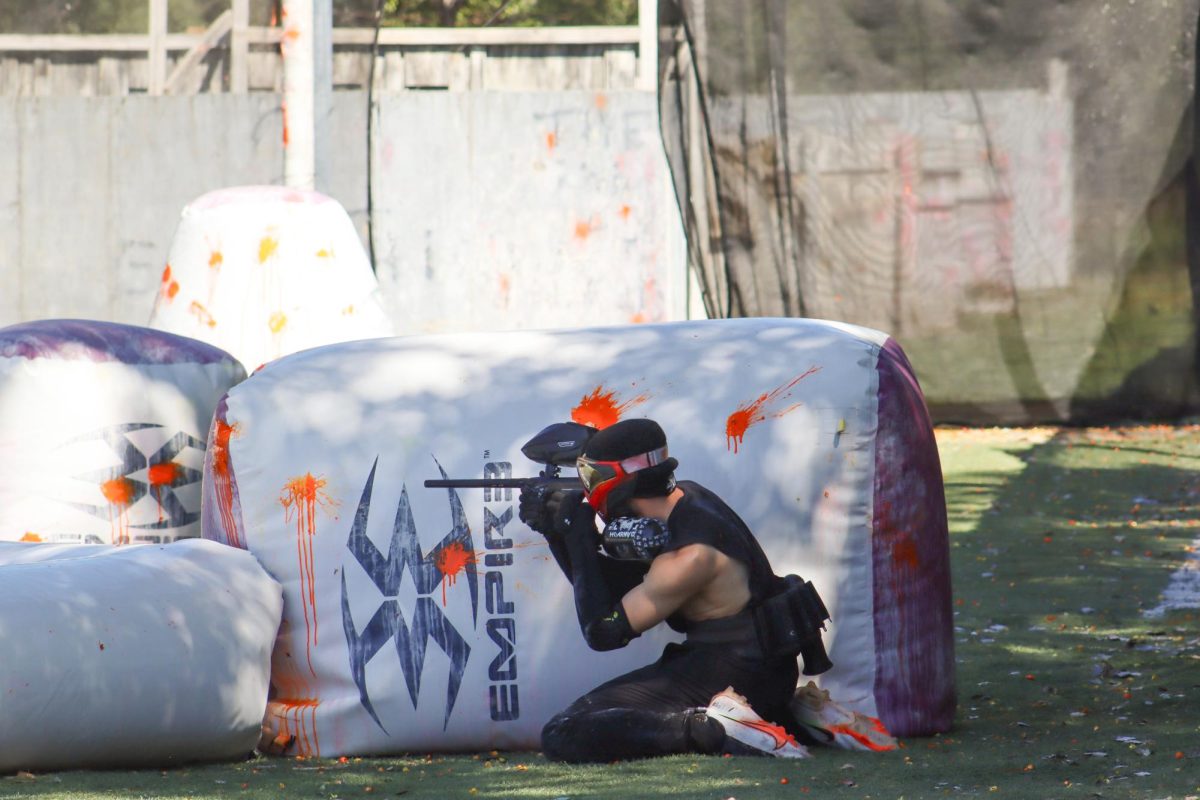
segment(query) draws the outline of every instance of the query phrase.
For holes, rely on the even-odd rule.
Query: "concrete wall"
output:
[[[477,267],[500,248],[514,268],[514,286],[525,275],[540,276],[562,262],[561,241],[540,234],[539,217],[556,206],[620,210],[625,203],[642,214],[629,236],[579,254],[570,262],[579,272],[621,274],[615,260],[631,253],[666,292],[667,275],[685,275],[684,249],[674,197],[666,188],[667,165],[658,140],[653,94],[634,93],[552,92],[521,94],[408,93],[381,96],[378,111],[384,136],[376,162],[376,237],[381,281],[400,332],[423,329],[406,316],[414,298],[406,268],[415,268],[428,286],[424,263],[413,267],[412,249],[431,247],[448,258],[471,257]],[[258,93],[161,97],[0,99],[0,326],[38,318],[75,317],[146,324],[180,211],[190,200],[219,187],[281,182],[283,169],[279,96]],[[365,95],[361,92],[336,92],[332,176],[323,190],[343,203],[366,242],[367,160]],[[529,197],[516,188],[538,166],[522,155],[552,118],[565,138],[552,171],[563,191],[553,198]],[[437,328],[478,330],[481,322],[500,327],[546,326],[530,306],[515,314],[481,318],[451,292]],[[441,244],[476,235],[464,219],[488,220],[487,230],[454,250]],[[586,293],[567,286],[563,296],[576,298],[576,308],[588,308]],[[627,171],[626,154],[636,155],[645,181]],[[593,107],[605,97],[605,113],[579,114],[581,108]],[[672,297],[670,311],[682,313],[680,289]],[[618,236],[614,225],[591,243]],[[633,281],[643,287],[646,279],[639,270]],[[615,313],[603,321],[628,322]],[[428,296],[418,306],[432,311]]]

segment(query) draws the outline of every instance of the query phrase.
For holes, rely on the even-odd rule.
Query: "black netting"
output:
[[[1172,417],[1200,410],[1196,346],[1200,235],[1200,188],[1191,159],[1198,0],[894,0],[663,0],[660,76],[663,132],[688,230],[689,251],[712,316],[787,315],[842,320],[888,331],[904,345],[916,367],[935,419],[970,422],[1091,421],[1124,417]]]

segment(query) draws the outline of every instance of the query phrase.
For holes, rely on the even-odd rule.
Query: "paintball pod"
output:
[[[543,486],[550,490],[583,488],[578,477],[560,477],[562,466],[574,467],[585,446],[598,429],[572,422],[550,424],[522,446],[521,451],[529,460],[545,465],[537,477],[515,478],[498,478],[434,479],[424,481],[425,488],[453,488],[522,489],[534,486]]]

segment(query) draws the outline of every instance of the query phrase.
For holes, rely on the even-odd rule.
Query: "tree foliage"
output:
[[[382,25],[403,27],[454,26],[484,26],[628,25],[637,21],[637,0],[383,0]],[[148,27],[148,0],[0,0],[0,33],[61,34],[140,33]],[[230,6],[230,0],[168,0],[169,30],[184,31],[204,28]],[[334,24],[343,27],[369,27],[374,25],[378,0],[333,0]],[[282,0],[250,0],[252,25],[268,25],[277,23]]]

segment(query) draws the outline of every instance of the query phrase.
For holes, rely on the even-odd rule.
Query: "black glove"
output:
[[[551,536],[554,532],[554,513],[547,508],[551,495],[556,494],[550,487],[544,484],[536,483],[522,489],[519,496],[518,516],[521,521],[544,536]]]
[[[594,531],[594,513],[589,506],[583,506],[585,496],[583,490],[559,490],[551,493],[546,504],[546,510],[550,513],[554,531],[560,535],[566,534],[571,528],[573,523],[586,513]]]

